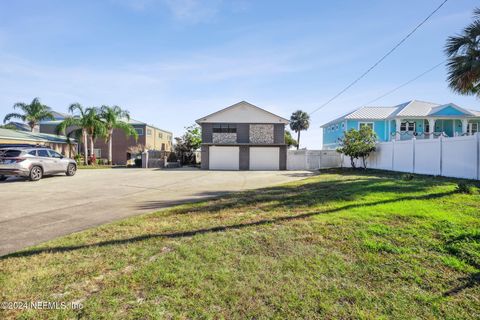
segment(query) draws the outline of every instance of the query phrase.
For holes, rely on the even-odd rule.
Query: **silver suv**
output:
[[[24,148],[17,147],[13,148],[4,148],[0,149],[0,181],[4,181],[10,176],[17,176],[29,178],[32,181],[36,181],[41,179],[45,175],[60,173],[64,173],[68,176],[72,176],[75,175],[77,168],[76,163],[73,159],[67,158],[57,152],[47,148],[37,147],[32,147]]]

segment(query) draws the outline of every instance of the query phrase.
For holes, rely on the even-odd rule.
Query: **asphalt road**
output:
[[[45,178],[37,182],[25,181],[21,179],[11,179],[0,183],[0,255],[4,255],[60,236],[131,216],[154,211],[180,203],[199,200],[203,198],[217,196],[227,192],[266,187],[307,177],[313,174],[309,172],[275,171],[269,172],[245,171],[230,172],[220,171],[204,171],[193,169],[174,169],[166,170],[144,169],[109,169],[87,170],[83,169],[73,177],[59,175]]]

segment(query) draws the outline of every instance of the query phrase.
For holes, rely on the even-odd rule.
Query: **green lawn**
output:
[[[417,176],[411,181],[402,180],[400,174],[376,171],[362,172],[331,170],[311,178],[277,187],[229,195],[218,199],[185,205],[88,230],[55,240],[0,259],[0,288],[3,301],[34,300],[83,302],[82,311],[67,310],[3,311],[4,316],[36,319],[54,317],[96,319],[140,318],[177,319],[203,318],[270,319],[303,318],[406,319],[419,318],[478,319],[480,315],[480,196],[455,193],[456,180]]]

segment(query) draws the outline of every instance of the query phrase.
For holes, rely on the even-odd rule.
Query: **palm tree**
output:
[[[69,132],[67,134],[67,138],[71,138],[72,135],[76,137],[82,137],[84,148],[84,164],[88,165],[88,139],[90,139],[90,154],[94,155],[94,141],[96,137],[104,135],[104,126],[98,115],[97,108],[84,108],[78,103],[74,103],[69,106],[69,112],[76,115],[67,118],[56,127],[57,134],[63,133],[64,135],[67,128],[74,128]]]
[[[115,105],[110,107],[110,106],[103,105],[100,109],[100,118],[103,122],[106,130],[106,136],[108,143],[108,160],[109,164],[112,164],[112,147],[113,133],[114,129],[122,129],[128,137],[132,135],[137,139],[138,135],[134,127],[124,120],[130,120],[130,116],[128,111],[122,109],[118,106]]]
[[[297,112],[292,113],[290,120],[290,127],[293,131],[297,133],[297,150],[299,149],[300,143],[300,132],[309,128],[310,120],[310,116],[306,112],[299,110],[295,111]]]
[[[14,104],[13,109],[21,109],[23,112],[23,114],[19,113],[10,113],[6,115],[3,121],[5,123],[12,118],[20,119],[28,124],[32,132],[39,122],[43,120],[54,120],[54,117],[49,107],[40,103],[39,98],[34,98],[30,104],[22,103],[21,102]]]
[[[448,78],[449,86],[456,92],[466,95],[476,95],[480,98],[480,8],[474,9],[474,21],[464,29],[462,33],[456,36],[448,37],[446,45],[445,52],[449,58],[447,63],[448,73]]]

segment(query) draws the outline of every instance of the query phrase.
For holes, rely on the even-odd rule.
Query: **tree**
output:
[[[69,112],[74,115],[65,119],[56,127],[56,134],[65,134],[68,128],[73,129],[67,133],[67,138],[69,138],[73,135],[77,138],[81,136],[84,144],[84,163],[88,165],[88,139],[90,139],[91,155],[94,156],[94,141],[96,137],[105,135],[105,127],[99,116],[96,108],[84,108],[78,103],[74,103],[69,106]]]
[[[447,63],[448,75],[447,79],[450,87],[456,92],[466,95],[476,95],[480,98],[480,8],[474,9],[474,21],[464,29],[462,33],[456,36],[452,36],[448,38],[446,43],[445,52],[449,58]]]
[[[99,109],[99,115],[101,120],[104,124],[106,132],[106,136],[108,144],[108,160],[109,164],[112,164],[112,151],[113,129],[122,129],[127,136],[133,136],[137,141],[138,135],[134,127],[127,122],[124,121],[124,119],[128,121],[130,118],[129,112],[120,108],[116,105],[111,107],[104,105]]]
[[[48,106],[41,104],[39,98],[34,98],[30,104],[19,102],[14,104],[13,108],[22,110],[24,113],[10,113],[6,115],[3,121],[5,123],[12,118],[20,119],[28,124],[33,133],[35,127],[43,120],[53,120],[54,118],[50,108]]]
[[[288,148],[290,148],[292,146],[297,146],[297,142],[292,136],[290,131],[285,131],[285,143],[286,143]]]
[[[306,112],[299,110],[295,111],[297,112],[292,113],[290,120],[290,127],[293,131],[297,133],[297,150],[299,149],[300,143],[300,132],[309,128],[310,120],[310,116]]]
[[[201,135],[201,128],[197,125],[191,125],[193,126],[185,127],[186,131],[183,136],[175,138],[176,144],[174,150],[176,155],[178,159],[180,159],[182,164],[193,164],[195,161],[195,151],[200,147],[202,142]]]
[[[363,165],[364,169],[366,169],[366,159],[371,152],[375,151],[376,147],[376,143],[377,137],[376,133],[368,126],[363,126],[359,130],[351,129],[348,131],[344,132],[344,136],[340,140],[340,147],[336,151],[350,157],[351,164],[352,168],[356,168],[355,159],[361,158]]]

